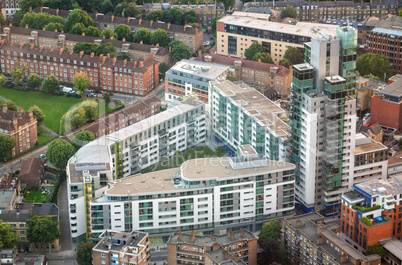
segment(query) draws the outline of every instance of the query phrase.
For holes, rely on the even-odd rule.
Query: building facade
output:
[[[224,80],[229,72],[229,67],[227,67],[220,65],[189,60],[181,60],[166,72],[165,77],[165,100],[170,101],[188,96],[192,94],[197,96],[203,103],[208,103],[209,92],[208,91],[208,85],[209,81]]]
[[[153,57],[153,55],[143,61],[135,61],[119,60],[102,55],[96,56],[92,53],[86,56],[82,50],[80,53],[64,52],[63,48],[56,50],[53,48],[48,49],[41,45],[37,49],[33,43],[26,47],[22,41],[17,45],[12,42],[8,45],[2,39],[0,56],[1,60],[1,68],[3,73],[9,74],[17,61],[28,66],[29,71],[25,74],[37,73],[41,78],[45,78],[49,75],[55,75],[61,82],[72,83],[75,73],[84,72],[88,77],[91,82],[93,87],[97,87],[107,91],[119,92],[145,96],[159,84],[159,63]]]
[[[197,58],[197,60],[215,64],[226,65],[231,68],[231,74],[238,80],[243,81],[247,84],[257,89],[262,93],[266,90],[270,88],[274,89],[280,97],[285,97],[289,96],[292,79],[291,69],[278,65],[264,63],[238,58],[229,57],[216,54],[203,54]]]
[[[93,264],[103,264],[107,265],[120,264],[126,264],[147,265],[150,257],[149,240],[148,234],[134,231],[128,232],[116,232],[105,230],[99,237],[99,241],[92,250],[92,256]]]
[[[225,254],[221,257],[217,257],[224,259],[224,255],[226,255],[226,261],[233,261],[237,259],[249,265],[257,265],[257,239],[254,234],[243,228],[243,229],[235,231],[229,229],[227,233],[219,235],[215,235],[212,233],[209,235],[196,235],[194,231],[190,233],[181,232],[173,233],[169,238],[167,244],[167,250],[168,254],[167,261],[169,265],[173,265],[182,264],[188,262],[193,262],[200,265],[208,264],[209,263],[208,259],[217,259],[215,253],[220,250]],[[237,263],[231,263],[234,265]]]
[[[205,107],[203,103],[194,99],[189,99],[176,106],[110,134],[103,136],[84,146],[69,160],[67,167],[67,176],[70,217],[70,223],[73,242],[79,242],[92,236],[91,229],[102,230],[96,223],[99,221],[91,222],[89,202],[94,198],[101,195],[109,182],[134,175],[146,168],[150,168],[164,159],[172,157],[176,151],[185,152],[188,148],[205,143],[207,133]],[[115,225],[109,229],[115,230],[119,227]],[[121,227],[116,231],[122,231]],[[105,224],[109,220],[105,219]]]
[[[215,140],[224,142],[231,150],[236,150],[239,145],[251,145],[255,152],[271,160],[286,161],[287,149],[290,127],[287,123],[288,119],[286,111],[281,108],[258,91],[243,82],[231,82],[227,80],[220,82],[210,82],[210,95],[209,102],[212,131],[214,135]]]
[[[9,17],[7,16],[12,16],[17,11],[20,9],[19,6],[19,0],[2,0],[1,5],[2,3],[2,8],[6,9],[5,10],[6,16],[3,18]]]
[[[20,106],[18,111],[12,111],[7,109],[7,105],[5,103],[0,114],[0,133],[4,133],[14,139],[16,143],[10,154],[11,157],[14,157],[26,151],[35,146],[37,139],[37,121],[32,111],[25,111]]]
[[[337,25],[325,25],[317,23],[313,23],[299,22],[295,24],[287,24],[269,21],[261,19],[244,16],[227,16],[217,21],[217,54],[227,56],[229,55],[240,58],[245,55],[245,50],[252,45],[253,42],[257,42],[262,45],[263,49],[270,54],[276,65],[283,57],[288,47],[295,47],[301,50],[304,49],[304,43],[311,41],[311,37],[319,37],[321,33],[335,36]]]
[[[382,240],[392,238],[396,238],[400,239],[402,236],[402,176],[396,176],[385,180],[373,180],[358,184],[356,184],[352,190],[343,193],[341,198],[342,202],[341,219],[341,232],[349,239],[350,243],[361,249],[366,250],[370,246],[377,244]]]

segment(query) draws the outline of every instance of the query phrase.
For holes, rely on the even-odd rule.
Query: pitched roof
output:
[[[41,174],[42,174],[44,167],[43,168],[44,162],[38,158],[34,157],[32,157],[23,161],[20,171],[19,176],[21,177],[27,174],[33,174],[39,177],[39,179]]]
[[[23,111],[20,107],[20,111],[16,111],[6,110],[3,106],[3,109],[0,109],[0,128],[4,130],[12,131],[17,129],[19,125],[23,125],[30,122],[31,121],[30,112],[26,111]],[[33,115],[32,119],[36,122],[36,118]],[[17,127],[17,128],[15,128],[15,124]],[[13,122],[16,121],[16,124]]]
[[[205,56],[211,56],[212,58],[212,63],[222,64],[230,66],[234,66],[235,61],[239,61],[242,63],[242,67],[250,68],[251,69],[265,71],[269,71],[273,67],[277,67],[278,69],[276,75],[282,76],[286,76],[290,74],[290,70],[283,66],[278,65],[259,62],[237,58],[224,56],[223,55],[213,54],[203,54],[195,60],[200,61],[205,61]]]

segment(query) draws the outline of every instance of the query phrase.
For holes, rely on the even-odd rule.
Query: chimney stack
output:
[[[39,49],[41,52],[44,48],[44,46],[42,45],[40,45]]]
[[[95,57],[94,56],[94,53],[93,52],[90,54],[91,58]]]
[[[108,53],[107,56],[107,58],[110,58],[110,53]]]
[[[134,69],[137,65],[137,61],[134,61]]]
[[[127,63],[127,59],[125,59],[124,61],[124,65],[125,67]]]
[[[3,104],[3,113],[6,113],[8,109],[7,106],[7,104]]]
[[[150,25],[152,28],[153,22],[153,20],[150,21]]]
[[[25,44],[21,42],[20,44],[20,48],[22,48],[24,45]]]
[[[32,6],[30,6],[29,9],[29,13],[33,12],[32,11]]]
[[[115,65],[117,60],[117,58],[113,58],[113,65]]]
[[[34,203],[32,203],[30,210],[30,215],[33,216],[34,216]]]
[[[33,49],[34,48],[34,44],[30,44],[30,49]]]
[[[127,20],[127,24],[129,24],[131,19],[131,17],[128,17]]]
[[[143,44],[143,41],[141,39],[140,44]]]
[[[63,54],[62,53],[64,50],[65,49],[61,48],[60,47],[59,54]]]
[[[140,61],[140,67],[143,67],[144,66],[144,62],[142,61]]]
[[[193,243],[195,239],[195,234],[194,230],[193,230],[190,235],[190,242]]]
[[[114,15],[111,16],[111,20],[113,23],[114,19]]]
[[[124,42],[127,40],[124,38],[121,40]]]
[[[95,19],[99,18],[98,17],[98,11],[95,16]]]
[[[72,54],[73,54],[73,50],[70,50],[69,53]]]
[[[188,25],[184,25],[184,32],[186,30],[187,26]]]
[[[26,23],[25,28],[28,29],[28,24],[27,25]]]
[[[57,32],[57,28],[53,31],[56,32]]]
[[[167,27],[168,30],[170,27],[170,22],[168,22]]]
[[[140,26],[142,22],[142,18],[140,18],[139,20],[139,24]]]
[[[156,47],[159,47],[159,43],[158,44],[157,42]]]
[[[82,32],[82,36],[85,36],[85,32]]]
[[[81,56],[79,57],[82,57],[84,53],[83,51],[80,51],[79,55]]]
[[[182,235],[180,230],[178,233],[178,240],[181,240],[182,239]]]
[[[57,8],[56,11],[56,15],[60,14],[59,13],[59,8]]]

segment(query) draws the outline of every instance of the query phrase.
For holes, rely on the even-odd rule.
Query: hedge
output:
[[[58,193],[62,181],[66,176],[65,172],[61,172],[56,175],[56,179],[54,183],[53,188],[51,192],[48,196],[44,202],[48,202],[57,203],[58,195],[57,197]]]
[[[365,208],[361,208],[363,207],[353,205],[352,208],[352,209],[357,210],[363,213],[365,213],[371,211],[376,210],[381,208],[381,205],[376,205],[371,207]]]
[[[361,221],[367,225],[370,226],[372,225],[372,221],[368,218],[366,217],[362,217]]]

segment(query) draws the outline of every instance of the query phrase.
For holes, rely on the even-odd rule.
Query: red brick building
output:
[[[41,178],[43,174],[44,168],[44,162],[40,159],[35,157],[31,157],[23,161],[19,174],[19,179],[21,183],[21,184],[25,184],[28,186],[35,187],[39,187],[41,183]]]
[[[382,240],[390,238],[396,238],[400,239],[402,236],[402,177],[398,176],[385,180],[380,179],[365,182],[355,185],[354,190],[343,193],[341,199],[342,203],[341,212],[341,232],[350,239],[352,244],[359,248],[366,249],[370,246],[377,244]]]
[[[2,111],[0,111],[0,132],[10,136],[16,140],[16,144],[11,153],[11,157],[17,156],[22,153],[35,146],[37,139],[37,122],[36,118],[31,111],[24,111],[22,107],[19,108],[19,111],[12,111],[7,109],[7,105],[3,105]]]
[[[83,53],[64,52],[63,49],[57,50],[53,48],[47,49],[42,45],[37,49],[33,44],[26,46],[22,43],[18,44],[11,43],[7,45],[3,39],[1,42],[1,68],[4,73],[10,73],[17,61],[28,66],[29,72],[26,74],[35,73],[44,78],[49,75],[55,75],[61,82],[72,83],[75,73],[84,72],[89,78],[93,86],[104,90],[139,95],[146,95],[154,88],[159,85],[159,81],[158,77],[159,71],[159,64],[154,58],[152,54],[146,59],[142,61],[134,61],[120,60],[101,55],[96,57],[93,52],[90,56]]]

